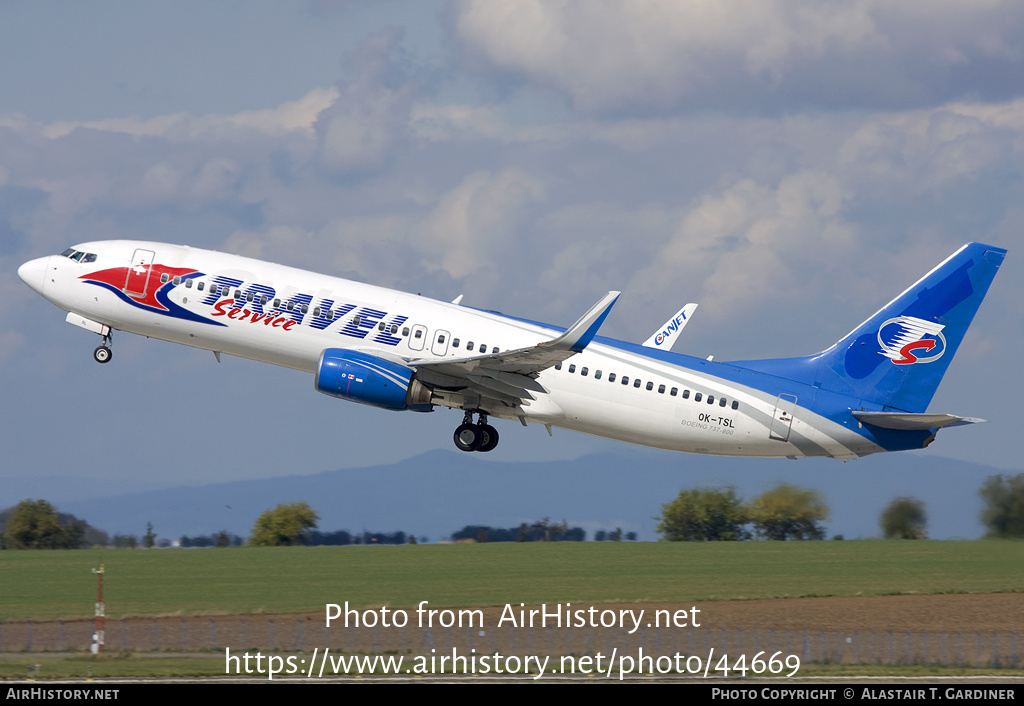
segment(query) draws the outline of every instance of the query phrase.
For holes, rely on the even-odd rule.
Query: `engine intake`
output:
[[[416,379],[414,371],[406,366],[363,352],[334,348],[329,348],[322,351],[315,376],[315,389],[327,395],[386,409],[428,412],[433,410],[430,390]]]

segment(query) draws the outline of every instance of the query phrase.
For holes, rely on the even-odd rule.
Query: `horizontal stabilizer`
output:
[[[887,429],[910,431],[917,431],[986,422],[987,420],[977,418],[961,417],[949,414],[940,414],[889,412],[872,412],[854,411],[852,415],[862,423]]]

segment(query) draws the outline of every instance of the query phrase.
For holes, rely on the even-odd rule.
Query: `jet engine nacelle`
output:
[[[317,391],[332,396],[377,407],[394,410],[432,411],[430,390],[414,378],[414,371],[403,365],[363,352],[329,347],[321,353],[315,376],[315,387]]]

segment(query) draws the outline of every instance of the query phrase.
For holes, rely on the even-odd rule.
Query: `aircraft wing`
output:
[[[450,388],[471,388],[481,396],[494,398],[512,405],[524,400],[535,399],[531,392],[548,392],[535,379],[540,372],[579,353],[591,342],[619,295],[619,291],[610,291],[560,336],[529,347],[459,359],[414,358],[408,361],[408,365],[415,367],[419,378],[424,382]]]

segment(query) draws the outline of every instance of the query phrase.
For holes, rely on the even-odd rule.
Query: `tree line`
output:
[[[830,509],[817,491],[785,484],[781,484],[746,503],[738,497],[733,487],[705,487],[682,490],[676,499],[662,507],[657,530],[667,541],[740,541],[755,538],[770,540],[824,540],[825,529],[822,523],[828,519]],[[989,538],[1024,538],[1024,473],[1013,476],[989,476],[978,492],[985,504],[980,516]],[[910,497],[898,497],[891,501],[879,516],[879,524],[883,537],[890,539],[923,539],[927,537],[927,518],[923,501]]]
[[[683,489],[673,501],[663,506],[656,529],[668,541],[737,541],[757,538],[769,540],[823,540],[830,510],[818,492],[784,483],[746,502],[738,497],[733,487]],[[112,540],[105,532],[72,515],[59,512],[49,501],[29,499],[0,512],[0,549],[73,549],[97,546],[134,547],[171,546],[169,539],[158,539],[150,523],[141,539],[131,535],[115,534]],[[305,502],[281,504],[259,515],[248,541],[222,530],[210,535],[180,538],[180,547],[222,547],[242,545],[271,546],[373,544],[414,544],[427,540],[405,532],[379,533],[319,532],[319,515]],[[986,528],[986,538],[1024,538],[1024,473],[1010,476],[989,476],[978,491],[984,503],[980,518]],[[584,529],[548,519],[504,529],[471,524],[452,534],[452,540],[472,540],[480,542],[586,541]],[[885,538],[918,539],[927,537],[925,504],[912,497],[899,497],[890,502],[880,515],[879,524]],[[599,530],[594,536],[595,541],[636,540],[635,532]]]
[[[452,542],[469,541],[482,543],[489,542],[525,542],[548,541],[585,541],[586,535],[585,531],[579,527],[570,528],[565,520],[561,522],[553,522],[545,516],[541,521],[530,524],[522,523],[517,527],[505,528],[495,528],[487,526],[469,525],[451,535]]]
[[[92,527],[86,522],[66,513],[60,513],[46,500],[29,500],[22,501],[17,506],[0,511],[0,549],[74,549],[109,544],[109,537],[105,532]]]
[[[775,540],[798,539],[823,539],[825,530],[821,523],[828,518],[829,510],[818,492],[786,484],[782,484],[747,503],[738,497],[733,487],[683,489],[674,501],[663,506],[657,529],[667,541],[740,541],[749,539],[754,535],[760,538]]]

